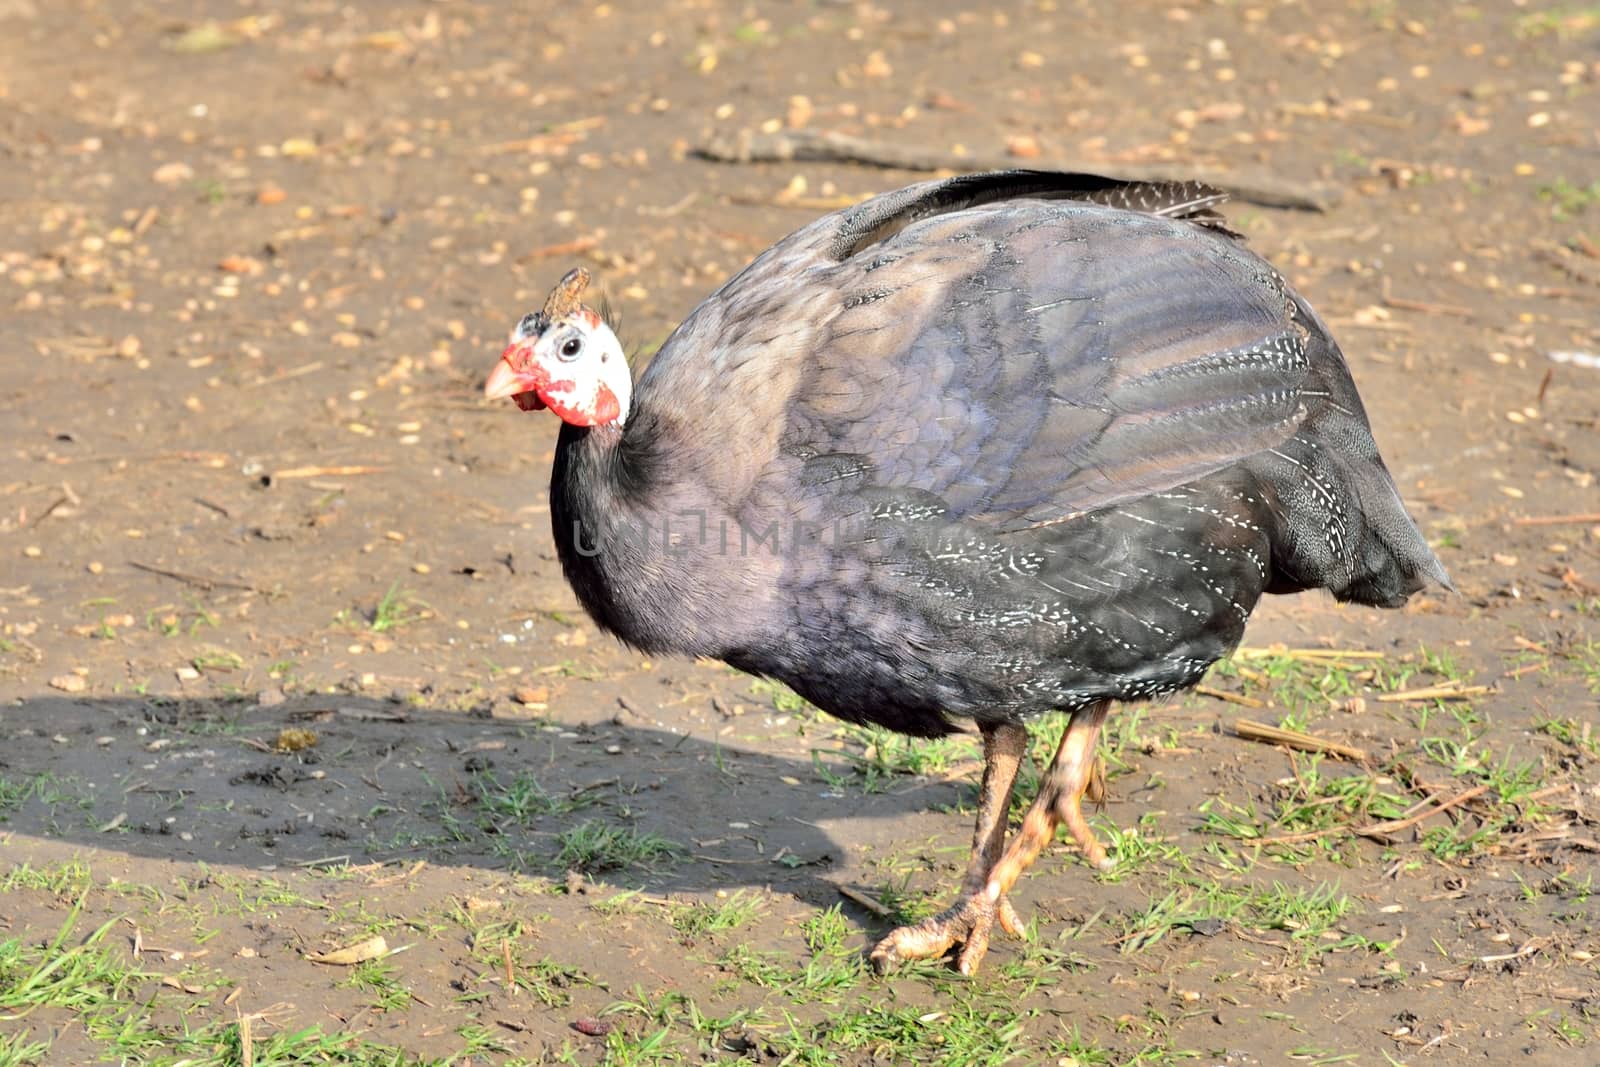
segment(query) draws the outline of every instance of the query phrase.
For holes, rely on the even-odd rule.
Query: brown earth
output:
[[[6,458],[0,493],[0,1063],[538,1062],[1353,1063],[1587,1063],[1600,1047],[1600,926],[1591,897],[1599,847],[1600,369],[1550,353],[1600,351],[1599,8],[1546,4],[1031,1],[969,10],[953,4],[608,4],[0,0],[0,389]],[[707,137],[763,128],[818,127],[941,152],[1273,177],[1337,193],[1327,214],[1233,204],[1229,218],[1316,303],[1343,340],[1392,470],[1459,587],[1386,614],[1306,596],[1267,604],[1246,641],[1262,653],[1212,676],[1213,695],[1121,712],[1107,744],[1112,797],[1098,821],[1121,865],[1097,877],[1061,845],[1019,887],[1032,938],[1000,941],[976,981],[934,963],[876,979],[859,955],[897,916],[924,914],[954,886],[975,790],[971,740],[925,747],[849,730],[719,665],[644,661],[582,619],[552,557],[544,489],[556,423],[477,396],[509,325],[571,264],[588,263],[645,352],[733,269],[815,213],[919,176],[845,164],[717,164],[691,154]],[[1239,716],[1292,724],[1366,750],[1366,762],[1322,760],[1236,737]],[[354,968],[308,959],[376,935],[393,954]],[[1437,684],[1466,690],[1445,699],[1379,699]],[[1350,831],[1420,813],[1386,834]]]

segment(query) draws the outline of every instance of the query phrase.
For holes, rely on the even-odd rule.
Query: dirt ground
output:
[[[1600,7],[1542,3],[1029,0],[1004,4],[658,3],[0,0],[0,991],[0,1064],[546,1063],[1577,1064],[1600,1057],[1600,784],[1600,367]],[[478,398],[508,328],[571,265],[586,263],[623,313],[625,339],[647,354],[696,302],[764,246],[822,211],[922,176],[849,164],[709,162],[693,153],[709,136],[820,128],[943,153],[1261,175],[1336,195],[1326,214],[1234,203],[1228,216],[1322,311],[1343,341],[1392,470],[1459,587],[1386,614],[1307,596],[1270,602],[1204,694],[1118,713],[1105,744],[1111,798],[1095,819],[1119,866],[1098,876],[1061,844],[1018,887],[1029,938],[1000,939],[976,980],[931,963],[878,979],[861,955],[893,922],[943,906],[964,860],[977,767],[972,739],[918,745],[838,725],[782,691],[709,663],[643,660],[596,633],[552,559],[545,491],[556,421]],[[1239,737],[1240,718],[1287,724],[1362,750],[1364,760],[1296,752]]]

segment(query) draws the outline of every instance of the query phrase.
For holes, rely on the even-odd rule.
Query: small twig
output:
[[[328,476],[344,476],[382,473],[387,467],[360,465],[344,465],[342,466],[313,466],[294,468],[273,472],[272,477],[276,480],[282,480],[312,478]]]
[[[367,885],[371,888],[382,888],[412,878],[423,870],[427,865],[427,860],[417,860],[414,864],[403,872],[370,881]]]
[[[699,196],[699,192],[691,191],[673,204],[662,207],[647,205],[641,205],[636,209],[639,214],[654,217],[669,217],[677,215],[690,206]]]
[[[1384,306],[1400,310],[1408,310],[1421,313],[1447,315],[1468,318],[1476,318],[1476,313],[1472,309],[1456,305],[1430,302],[1390,296],[1385,296],[1382,301]]]
[[[1199,694],[1246,707],[1259,709],[1267,706],[1266,702],[1253,697],[1201,685],[1195,687],[1194,691]]]
[[[983,769],[984,763],[980,760],[967,760],[954,765],[936,777],[926,777],[920,778],[901,788],[889,791],[889,795],[902,795],[923,789],[945,784],[965,778]]]
[[[1359,828],[1355,828],[1353,832],[1363,836],[1381,835],[1386,836],[1410,827],[1432,816],[1476,798],[1489,790],[1489,784],[1480,784],[1439,803],[1435,806],[1400,819]]]
[[[1480,784],[1425,810],[1404,818],[1358,827],[1339,825],[1320,830],[1269,838],[1260,838],[1251,843],[1261,845],[1289,844],[1302,843],[1345,832],[1355,836],[1377,837],[1383,838],[1473,799],[1488,791],[1489,784]]]
[[[573,240],[544,246],[525,253],[517,258],[516,262],[520,264],[528,261],[555,256],[573,255],[587,251],[595,247],[599,243],[595,237],[586,235]]]
[[[1235,720],[1234,724],[1236,735],[1243,739],[1281,745],[1296,750],[1332,755],[1358,762],[1367,760],[1367,754],[1365,750],[1298,731],[1289,730],[1246,719]]]
[[[279,383],[286,380],[314,372],[323,368],[324,362],[319,360],[270,376],[258,378],[244,384],[246,388],[250,388]]]
[[[1464,686],[1457,683],[1452,683],[1420,689],[1382,694],[1375,698],[1380,702],[1405,702],[1427,700],[1454,700],[1491,692],[1491,687],[1482,685],[1472,686]]]
[[[506,987],[509,994],[515,996],[516,991],[515,980],[515,971],[512,957],[510,939],[502,940],[503,959],[506,981]]]
[[[1533,938],[1513,953],[1477,957],[1478,962],[1485,963],[1502,962],[1521,958],[1538,953],[1548,946],[1552,939],[1546,938]]]
[[[880,918],[888,918],[892,913],[891,909],[875,899],[865,894],[844,885],[835,886],[841,895],[865,908]]]
[[[63,505],[70,503],[70,499],[67,495],[58,498],[42,510],[31,522],[30,526],[36,528],[47,518]]]
[[[130,560],[129,565],[137,569],[162,576],[188,584],[209,592],[217,588],[228,588],[260,593],[265,595],[265,591],[255,585],[171,570],[136,561]]]
[[[968,172],[1013,169],[1020,166],[1074,172],[1087,172],[1130,181],[1203,181],[1223,188],[1239,200],[1260,205],[1325,212],[1342,197],[1339,189],[1319,184],[1306,185],[1267,175],[1245,175],[1201,164],[1153,166],[1056,159],[1022,160],[1008,156],[957,155],[938,148],[888,144],[823,130],[794,130],[773,134],[745,132],[734,138],[714,137],[695,151],[703,158],[728,163],[809,161],[858,164],[899,170]]]
[[[1522,665],[1503,672],[1502,677],[1507,678],[1520,678],[1522,675],[1547,668],[1551,665],[1547,659]]]
[[[1289,648],[1275,645],[1266,647],[1242,647],[1236,650],[1232,658],[1248,660],[1276,658],[1317,661],[1334,660],[1381,660],[1385,658],[1385,653],[1377,651],[1354,649]]]
[[[238,1027],[240,1043],[241,1067],[254,1067],[254,1057],[252,1027],[253,1014],[246,1014],[241,1011],[238,1015]]]
[[[1514,519],[1513,524],[1519,526],[1535,526],[1600,523],[1600,512],[1563,515],[1530,516]]]

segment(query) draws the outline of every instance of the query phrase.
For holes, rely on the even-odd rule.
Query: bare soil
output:
[[[43,1063],[1168,1063],[1589,1063],[1599,1047],[1600,713],[1600,318],[1600,8],[1542,3],[1031,0],[1003,5],[433,2],[0,0],[0,906],[0,1064]],[[1335,191],[1326,214],[1234,204],[1229,218],[1313,300],[1342,339],[1395,477],[1459,587],[1386,614],[1307,595],[1263,607],[1241,657],[1184,700],[1119,711],[1106,746],[1111,798],[1096,820],[1120,866],[1097,876],[1062,844],[1018,888],[1030,939],[1002,939],[971,982],[934,963],[875,978],[860,953],[896,921],[942,906],[964,860],[977,768],[971,739],[928,746],[850,730],[719,664],[642,660],[583,619],[552,558],[545,488],[556,421],[478,399],[507,329],[569,265],[588,264],[646,356],[695,303],[763,247],[820,212],[921,176],[845,164],[715,164],[692,154],[710,136],[814,126],[945,153],[1248,173]],[[1291,725],[1365,751],[1354,763],[1240,739],[1238,717]],[[384,955],[352,966],[311,959],[378,936]]]

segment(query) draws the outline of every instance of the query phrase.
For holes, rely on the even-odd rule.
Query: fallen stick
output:
[[[1297,731],[1285,729],[1246,719],[1241,719],[1234,722],[1236,735],[1243,739],[1281,745],[1301,751],[1333,755],[1358,762],[1365,761],[1368,755],[1364,750]]]
[[[1231,659],[1246,659],[1283,658],[1313,660],[1336,660],[1345,659],[1368,660],[1382,660],[1385,656],[1384,652],[1354,649],[1333,649],[1291,648],[1276,646],[1266,647],[1242,647],[1236,650]]]
[[[516,262],[520,264],[532,260],[554,256],[575,255],[595,248],[599,242],[597,238],[591,235],[586,235],[569,241],[549,245],[534,249],[518,257]]]
[[[1206,686],[1200,685],[1195,687],[1194,691],[1199,694],[1242,706],[1259,709],[1267,706],[1266,702],[1256,698]]]
[[[1201,164],[1180,166],[1114,165],[1057,159],[1023,160],[1008,156],[968,156],[928,147],[888,144],[829,131],[794,130],[770,135],[745,131],[735,137],[714,137],[695,150],[701,158],[728,163],[809,161],[859,164],[884,168],[924,172],[945,170],[961,172],[1015,169],[1019,167],[1093,173],[1131,181],[1203,181],[1220,187],[1241,201],[1266,206],[1326,212],[1342,198],[1338,190],[1322,184],[1302,184],[1266,175],[1244,175]]]
[[[388,468],[378,466],[350,465],[341,466],[314,466],[294,468],[273,472],[272,477],[276,480],[303,479],[330,476],[347,476],[380,473]]]
[[[1258,839],[1253,843],[1263,845],[1303,843],[1340,833],[1348,833],[1355,836],[1386,837],[1475,798],[1488,791],[1489,784],[1480,784],[1425,810],[1404,818],[1360,827],[1346,826],[1336,826],[1314,831],[1271,838]]]
[[[1378,695],[1376,699],[1380,702],[1405,702],[1436,699],[1441,700],[1461,699],[1490,692],[1492,688],[1483,685],[1467,686],[1448,684],[1421,689],[1382,694]]]
[[[1475,318],[1477,313],[1469,308],[1455,305],[1423,301],[1405,298],[1387,296],[1383,298],[1384,306],[1400,310],[1406,310],[1429,314],[1449,315],[1466,318]]]
[[[319,360],[270,376],[261,377],[243,384],[248,388],[277,384],[290,379],[312,373],[323,368],[324,362]]]
[[[1580,524],[1600,523],[1600,512],[1563,515],[1531,516],[1514,519],[1513,524],[1519,526],[1534,526]]]
[[[1548,668],[1550,664],[1548,660],[1544,660],[1523,665],[1503,672],[1502,678],[1519,678],[1523,675],[1539,670]]]
[[[137,569],[165,577],[209,591],[218,588],[229,588],[265,594],[265,590],[251,584],[175,571],[136,561],[130,560],[129,565]]]
[[[891,913],[891,909],[875,899],[845,885],[837,885],[836,888],[841,895],[865,908],[880,918],[887,918]]]

